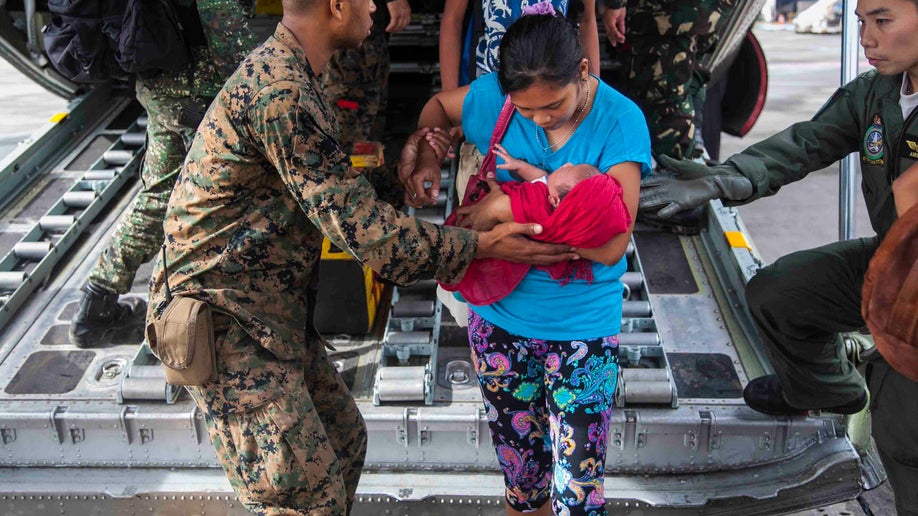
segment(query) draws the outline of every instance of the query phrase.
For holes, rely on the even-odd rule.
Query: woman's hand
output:
[[[513,218],[509,196],[503,192],[492,174],[488,180],[489,193],[477,204],[469,206],[460,206],[456,211],[458,218],[457,222],[459,226],[480,231],[488,231],[501,222],[511,222]]]

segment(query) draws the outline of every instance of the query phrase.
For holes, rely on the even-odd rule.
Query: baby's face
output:
[[[594,169],[589,165],[582,164],[576,165],[570,163],[566,163],[547,176],[547,185],[549,193],[549,199],[553,207],[557,207],[563,197],[577,184],[594,174]]]

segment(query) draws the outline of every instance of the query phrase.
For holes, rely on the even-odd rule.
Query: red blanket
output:
[[[616,235],[627,231],[631,218],[623,201],[621,184],[615,179],[604,173],[585,180],[575,186],[553,212],[549,202],[547,186],[543,183],[503,183],[501,189],[510,196],[514,220],[523,223],[540,223],[544,232],[531,238],[541,241],[566,244],[582,248],[594,248],[603,245]],[[441,285],[448,291],[458,291],[472,305],[486,305],[498,301],[510,293],[520,282],[529,270],[529,265],[490,258],[474,260],[459,283],[451,285]],[[584,279],[592,282],[592,262],[581,259],[538,268],[546,271],[563,285],[572,279]]]

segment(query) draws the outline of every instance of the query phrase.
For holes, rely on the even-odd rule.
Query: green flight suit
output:
[[[839,89],[810,121],[798,123],[728,159],[726,163],[751,180],[755,193],[742,204],[777,192],[781,186],[801,179],[813,171],[820,170],[856,151],[861,155],[862,188],[872,226],[879,236],[832,243],[818,248],[793,253],[758,271],[746,287],[746,298],[754,320],[784,390],[786,401],[795,407],[826,407],[842,405],[857,399],[866,384],[846,357],[836,333],[861,329],[865,324],[861,314],[861,292],[867,267],[882,238],[896,219],[891,182],[918,158],[911,145],[918,145],[918,109],[904,121],[899,101],[902,76],[883,76],[871,70]],[[879,371],[869,379],[874,437],[893,484],[900,514],[918,514],[918,401],[918,385],[890,369],[878,355],[869,368]]]

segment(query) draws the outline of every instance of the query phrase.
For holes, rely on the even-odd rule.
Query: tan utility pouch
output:
[[[211,310],[208,304],[193,298],[177,295],[169,304],[159,319],[149,324],[146,329],[146,339],[154,353],[164,364],[166,381],[173,385],[201,385],[214,377],[216,370],[216,358]]]

